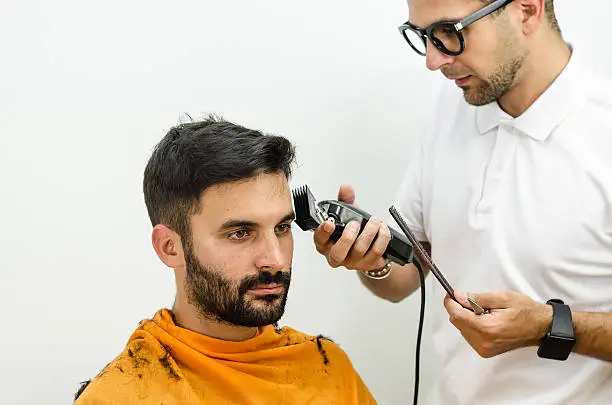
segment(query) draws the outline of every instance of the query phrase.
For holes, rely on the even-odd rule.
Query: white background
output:
[[[69,1],[2,0],[0,11],[0,251],[0,348],[0,402],[4,404],[69,404],[79,382],[90,378],[119,353],[139,320],[151,316],[160,307],[172,305],[174,292],[172,272],[161,265],[150,246],[150,229],[141,190],[143,168],[154,144],[187,113],[196,118],[213,111],[243,125],[287,136],[297,144],[300,165],[291,185],[309,184],[319,199],[334,198],[339,182],[354,183],[361,206],[380,216],[385,216],[416,140],[426,122],[441,74],[426,71],[423,60],[411,52],[395,28],[408,17],[404,1],[382,2],[377,0],[245,1]],[[308,333],[328,335],[343,347],[381,405],[411,403],[418,302],[417,295],[397,306],[372,297],[348,270],[331,270],[314,250],[310,234],[296,229],[294,276],[284,323]],[[557,1],[558,16],[566,37],[596,69],[612,73],[609,23],[612,7],[610,0]],[[429,389],[436,367],[427,332],[424,339],[422,391]]]

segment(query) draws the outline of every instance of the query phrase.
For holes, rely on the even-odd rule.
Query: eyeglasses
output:
[[[469,25],[504,7],[514,0],[496,0],[491,3],[459,21],[442,21],[435,23],[424,29],[419,28],[408,22],[404,23],[399,27],[399,31],[414,51],[416,51],[419,55],[426,56],[427,45],[425,40],[429,39],[436,48],[447,55],[454,56],[460,55],[465,49],[465,41],[462,32]]]

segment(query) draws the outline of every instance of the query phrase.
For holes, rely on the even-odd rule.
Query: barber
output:
[[[563,39],[551,0],[407,0],[410,19],[399,28],[410,49],[425,59],[428,70],[439,70],[452,82],[440,94],[433,129],[423,137],[394,201],[415,234],[432,253],[434,261],[456,289],[456,302],[435,282],[433,340],[441,366],[427,404],[469,404],[600,405],[612,403],[612,127],[612,81],[595,73],[581,60],[579,52]],[[420,286],[417,271],[412,263],[402,267],[385,261],[382,256],[391,235],[385,223],[372,218],[363,231],[349,225],[336,243],[329,240],[335,225],[324,222],[315,233],[315,245],[331,266],[356,270],[362,283],[378,297],[400,303]],[[342,185],[337,198],[355,204],[355,192],[350,185]],[[467,295],[491,312],[480,316],[468,309]]]

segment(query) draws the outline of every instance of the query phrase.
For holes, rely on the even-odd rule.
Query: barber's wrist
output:
[[[551,305],[545,304],[540,304],[539,319],[539,323],[540,328],[538,332],[538,339],[542,339],[551,328],[553,319],[553,309]]]
[[[534,346],[538,346],[542,340],[551,329],[552,325],[553,317],[553,309],[551,305],[538,303],[538,307],[534,310],[533,323],[535,326],[534,333],[530,342]]]

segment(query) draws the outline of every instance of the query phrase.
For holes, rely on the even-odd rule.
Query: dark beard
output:
[[[243,278],[239,284],[222,277],[222,269],[216,271],[212,268],[201,265],[188,247],[186,254],[186,292],[188,301],[197,307],[201,316],[221,322],[240,326],[255,327],[268,325],[276,323],[283,316],[290,283],[291,271],[279,271],[274,274],[268,271],[262,271],[257,274]],[[266,284],[278,284],[284,287],[283,291],[279,294],[268,295],[257,297],[250,297],[246,294],[251,288]]]
[[[482,106],[497,101],[511,89],[515,82],[517,76],[525,60],[525,56],[520,56],[511,60],[506,64],[500,66],[493,74],[492,73],[482,85],[475,87],[469,87],[463,88],[465,101],[475,106]]]

